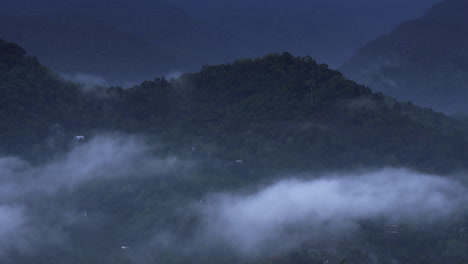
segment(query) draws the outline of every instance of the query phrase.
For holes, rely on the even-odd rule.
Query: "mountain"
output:
[[[281,180],[295,184],[286,175],[301,173],[297,177],[312,180],[314,173],[390,166],[411,168],[432,173],[453,173],[468,167],[466,159],[468,149],[467,124],[428,109],[397,101],[347,79],[339,72],[317,63],[311,57],[295,57],[288,53],[272,54],[256,59],[243,59],[227,64],[203,67],[201,71],[184,75],[169,81],[163,78],[147,81],[127,89],[119,87],[86,87],[63,80],[14,43],[0,41],[0,147],[3,151],[0,163],[2,178],[0,194],[6,203],[0,207],[8,230],[2,230],[2,259],[9,263],[145,263],[246,263],[246,259],[230,246],[231,237],[239,241],[238,235],[218,238],[216,233],[204,233],[204,225],[215,232],[218,224],[222,230],[232,230],[244,215],[234,212],[233,222],[217,222],[217,199],[225,199],[229,213],[239,207],[236,196],[223,195],[227,191],[242,194]],[[319,240],[314,243],[315,229],[308,224],[315,218],[306,213],[304,228],[295,224],[280,232],[294,236],[299,232],[312,238],[292,246],[290,251],[273,251],[266,247],[266,253],[250,259],[247,263],[323,263],[323,255],[335,264],[345,256],[362,263],[372,263],[371,256],[384,263],[388,255],[388,243],[379,220],[362,218],[348,223],[361,228],[350,238],[339,236],[340,252]],[[425,207],[429,200],[438,205],[444,204],[445,193],[441,191],[433,195],[425,191],[427,183],[437,190],[452,191],[450,178],[431,181],[431,175],[413,176],[405,170],[390,170],[386,179],[377,173],[368,176],[344,177],[333,175],[319,180],[318,197],[305,202],[328,203],[328,187],[323,190],[324,183],[334,185],[334,180],[344,178],[333,193],[349,193],[349,199],[362,199],[371,212],[376,210],[362,192],[367,193],[368,184],[377,197],[385,196],[384,189],[397,204]],[[460,262],[465,255],[466,240],[456,224],[437,228],[423,231],[420,218],[415,224],[407,224],[392,251],[393,256],[407,260],[432,258],[430,264]],[[255,205],[248,210],[263,218],[263,208],[279,205],[269,195],[266,207]],[[281,187],[279,201],[287,201],[299,192],[289,197]],[[387,208],[391,202],[378,200],[374,206]],[[455,188],[447,197],[456,200],[459,189]],[[411,201],[405,199],[407,192],[418,193]],[[466,218],[460,217],[455,223],[466,227]],[[256,194],[241,200],[257,201]],[[85,135],[84,141],[74,140],[76,135]],[[112,133],[132,134],[130,139]],[[299,181],[300,189],[311,183]],[[276,237],[275,228],[266,232]],[[324,226],[336,225],[331,219]],[[260,227],[254,219],[253,229]]]
[[[98,76],[112,84],[135,83],[147,79],[175,72],[198,69],[203,64],[223,62],[240,56],[245,45],[230,35],[210,28],[189,16],[181,9],[163,1],[133,1],[131,5],[124,1],[101,0],[97,1],[68,1],[50,0],[42,2],[30,0],[23,0],[12,3],[5,3],[0,14],[0,36],[17,42],[26,48],[30,54],[38,57],[45,64],[57,72],[68,75],[85,74]]]
[[[276,0],[236,1],[231,0],[215,1],[159,0],[122,1],[100,0],[96,1],[58,0],[37,1],[33,0],[20,0],[3,3],[0,12],[0,38],[9,39],[26,48],[30,54],[37,57],[48,67],[72,80],[85,80],[112,85],[128,86],[162,75],[176,75],[182,72],[198,70],[205,64],[223,63],[244,57],[262,56],[269,53],[286,51],[303,56],[310,55],[319,61],[337,66],[357,48],[376,36],[385,33],[397,23],[416,16],[431,3],[438,0],[413,0],[409,7],[405,1],[381,1],[378,6],[368,0],[349,1],[337,0],[330,1],[316,0],[312,1],[300,0],[288,1]]]
[[[44,21],[38,18],[29,20],[0,16],[0,31],[2,35],[19,42],[28,48],[30,54],[36,55],[52,69],[71,78],[77,75],[87,75],[91,77],[107,80],[111,83],[122,83],[140,80],[159,74],[166,70],[177,66],[178,60],[167,51],[155,45],[144,39],[128,33],[104,26],[69,25]]]
[[[278,166],[282,169],[295,167],[316,168],[324,165],[334,167],[362,164],[380,165],[395,162],[394,166],[411,166],[428,162],[426,168],[433,166],[432,158],[419,156],[424,152],[420,147],[427,146],[427,142],[441,142],[430,147],[429,154],[438,155],[445,152],[444,148],[456,147],[450,141],[459,138],[460,142],[464,142],[453,129],[460,124],[428,109],[423,109],[396,101],[346,79],[339,72],[328,69],[326,65],[318,64],[309,57],[298,58],[287,53],[280,55],[270,55],[263,58],[252,60],[238,61],[231,65],[207,67],[199,73],[185,76],[182,80],[193,85],[191,98],[195,98],[195,105],[190,118],[191,125],[183,131],[196,131],[195,134],[202,135],[209,131],[210,137],[217,139],[222,148],[234,151],[222,153],[232,159],[239,156],[265,166]],[[467,146],[459,146],[462,154]],[[461,156],[459,162],[464,163]]]
[[[54,134],[58,134],[58,140],[62,131],[58,125],[65,126],[70,130],[84,127],[84,123],[89,123],[89,117],[80,114],[85,108],[93,106],[81,91],[78,85],[65,81],[47,68],[41,65],[35,57],[25,56],[26,52],[22,48],[15,44],[1,40],[0,45],[0,110],[1,148],[4,153],[28,153],[32,155],[44,150],[36,144],[41,142],[47,145],[47,139]]]
[[[468,48],[468,39],[465,33],[468,28],[468,21],[465,15],[468,11],[468,2],[461,0],[446,0],[430,8],[421,18],[402,23],[393,31],[372,41],[360,49],[340,68],[349,78],[365,84],[376,90],[403,100],[410,100],[418,104],[451,113],[468,111],[466,103],[468,96]]]
[[[302,56],[310,55],[318,61],[334,66],[338,66],[358,48],[374,38],[389,31],[400,22],[417,17],[432,4],[439,0],[412,0],[410,5],[408,1],[396,0],[383,0],[378,2],[367,0],[346,1],[342,0],[294,0],[290,1],[278,0],[206,0],[202,1],[180,0],[167,0],[185,9],[187,13],[208,25],[213,25],[242,39],[250,44],[255,56],[262,56],[268,53],[285,51]]]
[[[6,84],[2,86],[2,113],[4,117],[2,124],[1,146],[9,153],[30,153],[30,146],[51,151],[47,133],[55,128],[70,138],[79,133],[92,133],[99,130],[111,130],[158,135],[176,149],[183,150],[192,145],[214,145],[218,147],[209,154],[225,160],[241,159],[250,161],[253,168],[271,170],[320,168],[393,165],[413,167],[431,171],[443,171],[465,166],[466,141],[461,132],[465,128],[462,123],[430,110],[399,102],[346,79],[339,72],[329,69],[326,65],[317,63],[309,57],[295,57],[287,53],[269,55],[263,58],[240,60],[230,64],[204,67],[200,72],[186,75],[169,82],[164,79],[149,81],[125,90],[118,87],[104,88],[87,94],[76,85],[62,81],[50,73],[33,58],[24,56],[24,51],[13,44],[2,42],[3,53],[16,55],[3,55],[9,66],[4,66],[0,75]]]

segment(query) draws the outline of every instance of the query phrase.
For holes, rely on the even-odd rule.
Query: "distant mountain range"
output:
[[[240,56],[245,45],[228,34],[211,29],[186,14],[183,10],[163,1],[134,1],[130,4],[126,1],[101,0],[97,1],[65,1],[53,0],[41,1],[21,0],[5,4],[0,12],[0,36],[19,43],[27,48],[29,53],[38,57],[47,65],[59,73],[96,75],[103,78],[113,84],[124,84],[128,82],[139,82],[145,79],[181,71],[192,70],[204,64],[219,62]]]
[[[19,43],[50,68],[73,79],[75,75],[88,75],[89,79],[104,79],[109,84],[127,85],[163,75],[170,76],[182,72],[198,70],[202,65],[221,63],[244,57],[261,56],[271,52],[290,52],[297,55],[311,55],[319,61],[337,66],[358,47],[379,34],[383,34],[399,22],[416,16],[431,3],[438,0],[413,0],[411,6],[405,1],[381,1],[377,6],[370,0],[347,1],[339,0],[327,1],[317,0],[313,1],[297,0],[292,1],[272,0],[242,1],[224,0],[220,1],[150,0],[126,1],[99,0],[95,1],[57,0],[36,1],[32,0],[20,0],[3,3],[0,12],[0,37]]]
[[[253,44],[256,57],[272,52],[289,52],[293,54],[303,56],[310,55],[320,62],[326,63],[333,67],[339,65],[359,47],[375,37],[388,32],[396,25],[402,21],[419,16],[426,9],[440,0],[417,0],[405,1],[399,0],[387,1],[355,0],[351,1],[341,0],[294,0],[290,1],[278,0],[205,0],[201,1],[183,0],[166,0],[184,8],[188,14],[207,24],[216,26],[223,31],[229,32]]]
[[[210,250],[180,255],[180,251],[198,230],[199,216],[189,208],[201,204],[209,194],[233,190],[237,192],[306,172],[311,176],[330,171],[349,171],[386,167],[403,167],[431,173],[455,173],[468,168],[467,159],[468,152],[467,123],[408,103],[403,103],[344,78],[340,72],[332,70],[308,57],[294,57],[288,53],[272,54],[256,59],[243,59],[227,64],[203,67],[201,71],[170,80],[160,78],[126,89],[118,87],[89,88],[63,80],[15,44],[0,40],[0,146],[3,192],[7,205],[24,205],[32,219],[24,230],[44,230],[44,234],[53,237],[53,242],[40,238],[36,251],[16,250],[15,243],[7,243],[1,258],[9,263],[98,263],[108,264],[153,263],[209,263],[243,263],[240,258],[223,250]],[[449,228],[423,234],[427,242],[417,246],[413,230],[420,230],[419,221],[416,227],[405,227],[409,235],[401,236],[397,254],[408,259],[425,259],[431,251],[436,257],[434,263],[451,263],[447,259],[463,260],[464,251],[459,249],[453,258],[444,246],[433,248],[435,244],[460,238],[458,229]],[[360,229],[366,241],[379,250],[376,254],[386,257],[388,248],[380,220],[375,225]],[[180,239],[174,240],[177,246],[174,250],[151,246],[141,262],[139,249],[154,239],[159,230],[176,234]],[[300,259],[296,258],[297,253],[278,252],[279,264],[322,263],[305,251]],[[404,185],[406,171],[390,169],[390,180],[382,181],[376,173],[375,184],[392,186],[395,175],[397,185]],[[143,142],[119,140],[110,144],[103,136],[121,138],[113,133],[130,134]],[[365,259],[355,263],[373,263],[365,254],[356,254],[353,246],[346,255],[353,259]],[[250,260],[252,264],[271,263],[271,257],[267,256]],[[56,229],[66,236],[66,243],[56,243]],[[408,254],[407,245],[418,249],[416,254]],[[64,222],[56,220],[61,212],[67,212]],[[80,182],[79,177],[87,180],[76,188],[68,187]],[[423,203],[428,195],[424,191],[418,203]],[[433,183],[443,190],[445,181]],[[336,263],[344,254],[333,254]],[[76,135],[84,135],[85,140],[75,140]],[[341,185],[336,191],[346,190],[347,185]],[[436,195],[434,199],[438,205],[441,197]],[[9,195],[19,198],[9,200]]]
[[[357,51],[355,55],[340,68],[349,78],[365,84],[376,90],[398,98],[402,100],[410,100],[417,104],[433,108],[437,110],[451,113],[462,112],[468,112],[468,34],[468,2],[464,0],[446,0],[430,8],[421,18],[402,23],[390,33],[372,41]]]
[[[241,9],[230,0],[222,3],[181,0],[154,1],[94,0],[19,0],[3,3],[0,12],[0,38],[7,35],[21,44],[0,39],[0,223],[1,263],[34,264],[66,263],[71,264],[96,263],[106,264],[203,263],[297,264],[302,263],[464,263],[468,241],[462,228],[468,226],[466,214],[466,172],[468,165],[468,118],[451,116],[393,98],[352,80],[308,56],[297,57],[287,52],[271,53],[256,59],[254,55],[285,48],[305,54],[308,46],[328,60],[361,41],[367,33],[352,34],[362,29],[382,30],[377,24],[365,25],[370,17],[379,18],[393,6],[403,6],[403,0],[386,3],[367,0],[284,1],[238,0]],[[425,103],[436,97],[444,99],[438,106],[460,106],[464,100],[466,44],[466,2],[447,0],[428,11],[421,19],[404,23],[395,31],[369,44],[343,66],[348,75],[396,95]],[[334,9],[339,4],[362,15],[362,22],[342,24],[357,15]],[[396,13],[408,15],[424,4],[422,0],[412,0],[413,5]],[[100,87],[66,80],[96,79]],[[108,85],[134,82],[148,79],[128,88]],[[244,255],[237,244],[253,253]],[[164,73],[174,77],[153,78]],[[340,16],[340,20],[332,20],[329,14]],[[389,24],[394,17],[379,21]],[[240,57],[232,62],[213,64]]]

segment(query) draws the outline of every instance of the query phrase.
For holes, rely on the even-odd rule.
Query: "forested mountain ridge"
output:
[[[389,164],[396,166],[411,166],[420,162],[424,163],[432,158],[416,157],[423,152],[437,155],[455,147],[453,139],[458,138],[464,143],[466,141],[455,134],[462,125],[428,109],[424,109],[396,101],[346,79],[338,72],[330,69],[325,65],[318,64],[310,58],[298,58],[287,53],[280,55],[270,55],[260,59],[239,61],[232,64],[208,67],[199,73],[183,76],[182,80],[193,85],[192,90],[197,103],[191,113],[192,127],[205,129],[213,127],[210,133],[218,131],[226,150],[240,153],[234,156],[246,156],[258,163],[268,167],[271,164],[280,164],[290,160],[286,167],[319,167],[328,163],[331,167],[336,166],[367,163],[376,165]],[[457,148],[461,163],[465,163],[464,158],[466,146],[462,143]],[[426,144],[429,142],[437,142],[444,141],[440,146]],[[440,156],[432,161],[445,159]],[[428,162],[426,168],[433,167]]]
[[[23,50],[14,44],[2,42],[2,61],[4,65],[0,74],[2,81],[2,134],[1,147],[8,153],[41,153],[46,149],[52,152],[56,146],[48,138],[60,137],[65,142],[77,134],[91,134],[95,131],[108,130],[157,135],[179,152],[194,146],[216,145],[209,154],[225,160],[246,159],[252,167],[272,170],[277,169],[316,169],[334,167],[378,166],[382,165],[407,166],[428,170],[443,171],[466,166],[465,154],[467,150],[464,124],[441,114],[392,99],[346,79],[339,73],[307,57],[295,57],[287,53],[269,55],[263,58],[239,60],[231,64],[204,67],[200,72],[185,75],[178,79],[171,80],[159,79],[126,89],[118,87],[100,88],[92,92],[84,92],[79,86],[62,80],[40,65],[35,58],[25,57]]]
[[[465,0],[445,0],[431,8],[420,18],[402,23],[392,32],[376,39],[360,49],[340,69],[350,78],[368,85],[374,89],[396,97],[402,100],[410,100],[418,104],[449,112],[467,112],[466,101],[468,97],[468,81],[467,77],[468,67],[467,47],[468,41],[465,33],[468,28],[468,22],[465,15],[468,11],[468,6]]]
[[[52,125],[56,122],[67,122],[68,118],[65,117],[69,114],[70,101],[76,101],[76,96],[80,94],[77,86],[59,79],[56,75],[46,68],[39,64],[36,58],[32,57],[26,57],[24,50],[15,44],[1,41],[0,46],[1,53],[0,58],[0,71],[1,109],[0,114],[2,122],[0,122],[2,134],[2,148],[9,152],[14,149],[21,151],[21,145],[16,144],[24,139],[29,151],[33,149],[33,145],[27,143],[37,142],[47,137],[48,128],[42,124]]]
[[[43,66],[16,44],[0,40],[0,137],[2,182],[0,193],[5,202],[1,206],[2,216],[19,223],[2,232],[1,242],[5,245],[0,257],[6,263],[65,263],[74,264],[97,263],[145,264],[164,263],[323,263],[325,258],[335,264],[346,256],[353,263],[374,263],[371,257],[387,264],[389,245],[381,224],[387,212],[342,219],[348,224],[360,227],[351,237],[337,233],[332,239],[340,239],[339,251],[316,239],[315,216],[326,210],[315,211],[311,203],[327,204],[329,197],[347,200],[337,211],[345,210],[356,196],[373,212],[394,202],[399,206],[411,205],[410,211],[417,211],[416,206],[431,209],[425,216],[433,214],[432,206],[426,207],[426,200],[444,204],[444,192],[436,192],[433,200],[425,190],[429,184],[436,190],[448,188],[449,181],[402,170],[392,170],[351,177],[332,175],[314,182],[312,178],[324,171],[357,170],[384,166],[407,167],[427,172],[453,173],[466,168],[467,143],[465,123],[428,109],[397,101],[344,78],[341,74],[307,57],[295,57],[288,53],[269,55],[261,58],[239,60],[229,64],[203,67],[202,71],[171,80],[160,78],[126,89],[119,87],[87,87],[65,81]],[[459,228],[466,225],[466,219],[459,215],[451,226],[422,231],[419,221],[406,225],[391,249],[394,257],[407,264],[416,259],[432,264],[462,261],[465,256],[466,238]],[[230,245],[239,241],[238,223],[247,223],[248,237],[260,226],[269,207],[280,208],[284,202],[288,212],[299,213],[298,220],[270,219],[275,223],[280,222],[278,228],[267,229],[266,237],[270,243],[277,234],[294,240],[298,231],[304,237],[280,252],[260,244],[261,254],[250,259]],[[254,204],[253,216],[235,210],[242,206],[235,196],[223,195],[217,192],[248,192],[277,181],[296,182],[285,175],[304,173],[296,177],[308,180],[297,182],[308,194],[318,182],[318,196],[309,197],[299,204],[295,198],[300,192],[289,195],[289,189],[280,188],[279,198],[268,196],[266,207]],[[219,197],[227,199],[227,210],[234,213],[232,223],[217,214],[223,208],[216,202]],[[330,192],[349,193],[349,196],[329,196],[329,189],[323,183],[336,184],[336,178],[343,186]],[[391,202],[366,200],[369,192],[380,197],[390,191]],[[261,192],[242,199],[257,202]],[[305,214],[289,208],[298,206],[308,209]],[[331,218],[325,225],[333,231],[336,224]],[[456,198],[462,186],[447,195]],[[85,135],[84,141],[74,140],[76,135]],[[111,134],[116,132],[133,135],[128,137]],[[287,239],[278,241],[280,250]]]

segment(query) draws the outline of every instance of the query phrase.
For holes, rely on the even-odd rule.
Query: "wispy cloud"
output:
[[[83,213],[73,206],[73,201],[68,201],[69,205],[63,206],[62,196],[63,192],[71,194],[80,187],[92,181],[107,180],[113,181],[128,177],[157,177],[173,170],[184,171],[192,165],[187,162],[182,161],[175,157],[157,158],[142,138],[118,135],[96,136],[85,143],[78,144],[67,154],[53,161],[43,165],[35,166],[19,158],[11,157],[0,158],[0,248],[0,254],[4,251],[11,249],[24,250],[33,250],[37,244],[55,243],[57,245],[63,244],[67,236],[66,227],[78,224],[85,219],[80,217]]]
[[[432,175],[426,175],[402,169],[386,169],[362,174],[338,175],[327,175],[311,180],[298,180],[293,176],[249,195],[223,194],[212,195],[205,204],[200,208],[204,223],[200,230],[200,236],[228,246],[236,252],[245,256],[255,256],[270,252],[288,251],[306,241],[329,241],[359,229],[359,221],[384,217],[396,216],[407,221],[416,221],[422,225],[441,220],[447,221],[463,208],[467,201],[467,189],[454,180]]]

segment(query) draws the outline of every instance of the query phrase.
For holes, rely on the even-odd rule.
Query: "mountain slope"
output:
[[[350,78],[368,85],[374,89],[396,97],[440,110],[449,112],[468,111],[466,104],[468,97],[468,39],[465,33],[468,29],[468,21],[465,15],[468,11],[468,4],[462,0],[446,0],[434,6],[423,16],[416,20],[405,22],[398,26],[394,31],[371,42],[356,52],[354,56],[341,67],[344,73]]]
[[[159,135],[169,146],[183,152],[193,146],[217,146],[205,153],[228,161],[243,159],[253,169],[270,170],[297,169],[317,169],[333,167],[379,166],[386,165],[415,167],[431,171],[444,171],[465,166],[466,141],[462,133],[463,124],[439,114],[407,104],[403,104],[380,94],[374,94],[367,88],[345,79],[339,72],[328,69],[326,65],[320,65],[310,58],[298,58],[286,53],[281,55],[275,54],[253,60],[241,60],[231,64],[216,66],[208,66],[198,73],[188,74],[171,82],[161,79],[144,83],[126,90],[116,87],[102,90],[98,96],[81,92],[77,86],[56,79],[32,58],[24,57],[23,51],[12,44],[4,44],[4,50],[17,50],[13,68],[5,68],[1,74],[8,84],[2,87],[2,112],[4,119],[0,145],[10,153],[27,153],[30,146],[37,145],[37,149],[48,148],[47,133],[54,127],[60,127],[61,133],[69,138],[78,133],[91,133],[98,130],[110,130]]]
[[[200,229],[212,215],[213,199],[226,196],[219,192],[256,193],[256,188],[280,180],[290,181],[290,174],[310,180],[317,171],[358,170],[383,166],[409,167],[421,171],[449,173],[468,168],[466,158],[468,147],[465,124],[441,114],[384,96],[345,78],[339,73],[307,57],[295,57],[287,53],[269,55],[262,58],[240,60],[230,64],[206,66],[199,72],[185,75],[176,80],[154,79],[128,89],[118,87],[100,88],[91,91],[62,80],[15,44],[0,40],[0,146],[6,154],[20,155],[38,163],[32,163],[11,157],[0,157],[2,180],[2,217],[18,220],[16,208],[21,208],[22,225],[13,225],[14,232],[4,232],[5,238],[16,238],[26,246],[5,240],[2,259],[9,263],[27,263],[48,264],[52,262],[76,264],[91,263],[244,263],[244,258],[224,245],[223,240],[213,239]],[[337,263],[344,255],[363,263],[373,263],[369,256],[388,257],[388,240],[384,237],[378,208],[376,218],[352,220],[353,235],[338,252],[320,240],[309,250],[308,238],[315,238],[315,229],[308,224],[299,231],[306,235],[305,240],[292,246],[290,251],[273,252],[266,246],[267,253],[247,262],[256,263],[321,263],[321,252],[327,252],[327,259]],[[361,194],[369,179],[376,197],[387,196],[381,192],[390,190],[392,200],[408,208],[406,197],[418,193],[409,204],[425,204],[428,198],[439,207],[445,196],[443,192],[427,193],[421,185],[431,185],[432,189],[449,191],[446,180],[426,181],[436,176],[421,175],[417,177],[404,170],[385,170],[365,176],[342,177],[335,174],[317,181],[344,179],[332,193],[349,192],[349,196],[335,196],[361,200]],[[433,244],[455,243],[455,249],[463,249],[467,238],[460,238],[459,226],[466,226],[466,218],[461,217],[453,225],[435,229],[431,220],[430,231],[422,230],[419,217],[415,226],[407,225],[392,253],[401,260],[426,259],[428,251],[435,263],[448,263],[447,259],[459,262],[465,255],[463,250],[449,251],[443,246],[434,249]],[[328,198],[319,182],[317,202],[322,205]],[[292,196],[281,188],[278,199],[285,200]],[[378,197],[379,207],[388,208],[389,201]],[[287,222],[286,236],[298,234]],[[74,135],[86,135],[84,142],[73,141]],[[134,134],[130,137],[106,133],[102,131]],[[232,223],[221,222],[221,229],[230,229]],[[371,253],[355,251],[372,245]],[[446,197],[456,199],[457,193],[449,192]],[[364,203],[371,211],[376,212],[365,198]],[[307,198],[299,207],[309,207]],[[265,206],[254,206],[255,214]],[[310,223],[311,215],[306,213],[305,222]],[[269,197],[266,207],[274,205]],[[228,211],[237,204],[229,202]],[[234,222],[238,222],[239,214],[234,214]],[[301,187],[310,184],[298,181]],[[257,195],[246,196],[249,201]]]
[[[45,156],[55,150],[53,144],[49,144],[49,148],[40,147],[37,143],[48,145],[47,141],[54,135],[59,136],[55,139],[61,141],[63,127],[75,133],[82,132],[85,127],[92,124],[91,118],[82,112],[97,110],[93,107],[92,98],[88,99],[81,91],[77,85],[65,81],[39,63],[36,58],[25,56],[26,52],[15,44],[0,40],[0,121],[0,131],[1,151],[8,153],[22,153],[29,157],[39,154]]]
[[[336,167],[360,164],[407,166],[425,164],[426,168],[434,166],[428,161],[443,160],[442,155],[457,156],[462,165],[466,149],[465,140],[456,132],[457,122],[439,114],[407,104],[403,104],[380,94],[374,94],[367,88],[346,79],[338,72],[329,69],[324,65],[317,64],[310,58],[297,58],[286,53],[281,55],[270,55],[260,59],[235,62],[231,65],[214,66],[206,68],[199,73],[185,76],[182,80],[193,85],[191,98],[195,98],[195,104],[190,112],[190,126],[185,129],[202,135],[208,132],[225,149],[233,151],[225,155],[233,159],[237,157],[244,157],[266,167],[270,166],[310,168],[324,166]],[[447,149],[457,149],[458,154],[447,154]],[[433,145],[428,146],[427,142],[441,142]],[[462,145],[456,146],[458,140]]]

